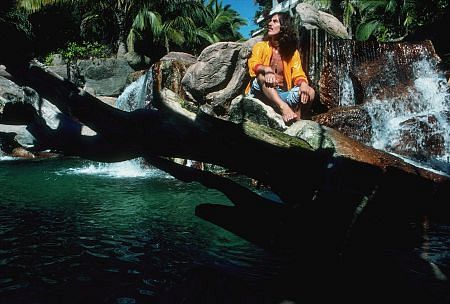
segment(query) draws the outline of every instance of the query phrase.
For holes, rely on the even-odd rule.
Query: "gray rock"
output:
[[[0,124],[0,132],[9,133],[15,133],[16,135],[14,139],[22,146],[27,147],[31,147],[35,144],[36,140],[36,139],[26,128],[26,126],[22,125],[10,125]]]
[[[259,100],[253,97],[249,97],[237,96],[232,102],[230,108],[230,115],[229,120],[235,123],[240,123],[247,119],[256,123],[279,130],[280,131],[285,131],[287,128],[282,119],[282,116],[275,112],[271,106],[265,104]]]
[[[92,92],[96,95],[103,96],[119,96],[126,86],[128,77],[130,73],[135,72],[128,63],[126,59],[122,58],[114,59],[116,58],[108,58],[104,59],[99,59],[79,60],[77,63],[80,73],[84,77],[85,83],[85,91]]]
[[[300,138],[306,141],[313,149],[317,149],[321,148],[324,149],[329,148],[334,149],[334,145],[329,136],[326,136],[324,130],[327,127],[322,126],[316,122],[309,120],[299,120],[291,125],[284,133],[294,137]]]
[[[66,61],[64,60],[62,55],[60,54],[53,54],[52,57],[51,65],[55,66],[58,65],[65,65],[66,63]]]
[[[213,115],[220,116],[227,116],[231,102],[234,98],[243,93],[250,79],[248,73],[247,60],[251,53],[251,49],[254,44],[262,38],[258,37],[249,40],[245,43],[229,42],[221,42],[211,45],[203,50],[198,58],[196,63],[190,66],[182,80],[182,84],[189,98],[202,105],[202,110]]]
[[[3,77],[10,79],[12,77],[11,74],[10,74],[6,71],[6,67],[4,65],[0,65],[0,76]]]
[[[135,70],[147,69],[150,65],[151,59],[148,57],[144,55],[137,54],[136,52],[129,52],[124,55],[124,57],[130,66],[131,67]]]

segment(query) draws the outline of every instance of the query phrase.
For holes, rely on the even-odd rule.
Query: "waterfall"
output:
[[[129,112],[139,109],[149,107],[152,100],[153,92],[153,83],[152,68],[150,68],[135,81],[128,85],[116,101],[116,108]],[[143,160],[140,158],[116,163],[99,165],[94,171],[91,166],[87,170],[87,172],[96,172],[98,175],[107,174],[118,176],[147,176],[148,168],[143,169]]]
[[[401,157],[415,165],[437,170],[450,175],[450,90],[443,72],[438,69],[439,59],[430,41],[414,43],[395,43],[361,42],[349,40],[329,40],[324,55],[325,60],[320,79],[320,101],[329,109],[338,108],[340,115],[345,118],[346,109],[360,109],[362,114],[351,123],[342,120],[341,125],[353,130],[342,131],[347,135],[375,148]],[[364,133],[360,130],[371,130]],[[337,124],[331,127],[341,127]]]
[[[437,70],[435,65],[430,58],[424,58],[412,64],[414,79],[412,87],[408,90],[407,94],[401,98],[393,98],[381,100],[375,98],[364,105],[372,120],[372,134],[371,145],[376,148],[394,153],[401,152],[409,158],[422,164],[437,169],[446,173],[450,173],[450,95],[445,76]]]
[[[153,69],[149,68],[146,73],[141,76],[135,81],[125,88],[125,89],[122,93],[118,98],[116,102],[116,107],[124,111],[130,112],[137,109],[145,108],[151,103],[152,95],[153,81],[152,70]]]
[[[129,112],[139,109],[150,108],[153,94],[153,67],[150,67],[145,74],[141,76],[135,81],[125,88],[123,92],[118,98],[116,102],[116,108]],[[203,170],[204,166],[203,162],[196,162],[198,161],[179,159],[180,163],[186,166],[193,167]],[[141,167],[143,162],[142,159],[134,159],[132,160],[126,161],[120,164],[120,167]],[[112,164],[107,165],[100,168],[105,171],[114,170],[116,165]]]

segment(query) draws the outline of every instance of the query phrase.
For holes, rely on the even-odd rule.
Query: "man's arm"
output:
[[[263,43],[259,42],[260,43],[257,43],[253,46],[252,53],[248,61],[248,65],[250,77],[255,77],[259,74],[265,75],[267,73],[273,72],[270,66],[265,66],[264,63],[264,58],[267,46]]]
[[[302,67],[300,56],[298,50],[296,50],[293,56],[291,61],[292,73],[292,80],[294,85],[297,86],[301,86],[302,82],[308,84],[307,76]]]

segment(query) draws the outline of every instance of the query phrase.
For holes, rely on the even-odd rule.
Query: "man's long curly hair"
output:
[[[280,32],[278,38],[280,55],[286,59],[290,59],[293,55],[298,45],[298,34],[294,22],[291,17],[288,13],[276,13],[269,16],[269,20],[274,15],[278,15],[280,23]],[[266,34],[263,40],[268,40],[268,35]]]

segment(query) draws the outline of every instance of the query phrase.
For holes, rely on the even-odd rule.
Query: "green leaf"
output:
[[[380,24],[378,21],[373,20],[366,23],[363,23],[359,24],[356,30],[356,38],[359,40],[364,41],[369,39],[375,32]]]

